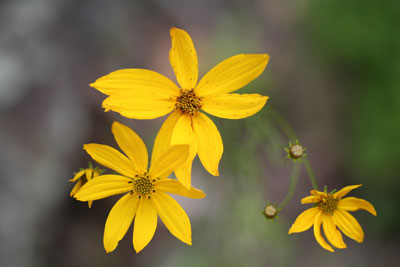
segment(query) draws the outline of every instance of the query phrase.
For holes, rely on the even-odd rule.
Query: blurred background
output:
[[[0,266],[378,266],[396,266],[400,260],[400,238],[398,205],[400,201],[399,157],[400,109],[400,2],[395,0],[378,1],[338,1],[316,0],[284,1],[255,0],[193,1],[171,0],[123,1],[39,0],[35,1],[1,0],[0,8]],[[110,209],[119,197],[95,201],[92,208],[69,197],[73,184],[68,181],[80,167],[86,167],[90,159],[82,149],[82,144],[95,142],[117,147],[110,130],[114,119],[129,125],[144,139],[150,150],[156,134],[165,118],[143,121],[126,119],[113,112],[104,112],[100,105],[105,96],[87,85],[94,80],[112,71],[124,68],[144,68],[157,71],[175,80],[168,59],[170,44],[169,30],[172,26],[183,28],[191,35],[198,53],[200,77],[219,62],[233,55],[243,53],[269,53],[270,61],[264,73],[256,80],[238,92],[256,92],[270,96],[267,106],[253,117],[235,121],[212,118],[221,132],[225,149],[220,166],[220,177],[213,177],[204,170],[197,157],[194,163],[192,182],[208,194],[204,200],[178,199],[192,221],[193,245],[189,247],[174,238],[160,222],[152,242],[139,254],[135,254],[132,245],[132,227],[114,252],[106,255],[102,242],[105,221]],[[278,111],[291,122],[307,152],[321,188],[326,184],[330,190],[352,184],[364,184],[352,195],[367,199],[375,205],[379,216],[375,217],[363,211],[353,213],[365,230],[365,243],[359,244],[346,237],[347,249],[329,253],[316,244],[312,230],[288,236],[287,232],[297,215],[309,206],[300,204],[300,199],[310,193],[311,185],[303,169],[295,196],[274,222],[266,220],[262,213],[267,202],[278,203],[286,196],[292,163],[285,159],[284,147],[289,143],[270,118],[272,108]]]

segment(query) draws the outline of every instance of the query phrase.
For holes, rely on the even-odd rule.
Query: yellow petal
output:
[[[314,235],[318,243],[325,249],[331,252],[335,252],[334,251],[332,248],[325,240],[322,236],[321,233],[321,227],[323,215],[323,213],[321,212],[315,217],[314,224],[314,228],[313,226],[314,231]]]
[[[351,191],[357,188],[362,186],[360,183],[359,185],[355,185],[347,186],[343,188],[332,195],[336,198],[340,198],[346,195]]]
[[[179,89],[176,84],[166,77],[154,71],[143,69],[123,69],[112,72],[98,79],[93,83],[89,85],[95,88],[104,94],[108,95],[121,94],[144,95],[152,96],[152,95],[175,96],[179,96]]]
[[[222,139],[218,130],[214,123],[205,115],[199,112],[196,116],[193,116],[193,126],[195,133],[197,137],[198,145],[198,154],[201,161],[206,170],[210,173],[215,176],[219,176],[218,168],[219,162],[222,156],[223,150],[223,146]]]
[[[321,198],[314,195],[310,196],[308,196],[303,198],[302,200],[301,198],[301,203],[303,204],[316,203],[320,201],[321,199]]]
[[[174,111],[174,112],[170,114],[163,124],[161,128],[158,132],[153,146],[152,157],[152,161],[154,161],[162,155],[170,146],[171,137],[176,123],[180,117],[180,112],[178,111]]]
[[[323,192],[315,190],[311,190],[310,193],[315,196],[318,197],[326,197],[328,196],[326,192]]]
[[[156,190],[157,190],[178,195],[190,198],[196,199],[200,199],[205,197],[206,196],[204,192],[193,187],[192,186],[189,190],[182,185],[179,181],[171,179],[164,179],[157,181],[155,186]]]
[[[266,103],[268,97],[257,94],[223,94],[209,97],[202,100],[202,110],[208,113],[221,118],[234,119],[239,119],[248,117],[253,115],[259,111]]]
[[[322,214],[323,218],[323,227],[324,233],[329,242],[334,246],[341,249],[346,248],[346,244],[344,242],[341,234],[334,223],[331,215],[328,215]]]
[[[165,178],[174,171],[181,166],[187,162],[189,154],[189,145],[174,145],[165,151],[160,157],[156,158],[156,160],[152,162],[149,172],[149,176],[153,178]]]
[[[93,201],[88,201],[88,206],[90,209],[93,203]]]
[[[118,151],[110,146],[91,143],[93,144],[85,144],[83,147],[86,151],[94,160],[100,164],[113,170],[125,176],[132,177],[137,173],[133,165],[129,159]]]
[[[161,192],[156,192],[151,199],[153,205],[157,212],[157,213],[169,231],[177,238],[188,245],[192,245],[191,234],[191,228],[190,221],[186,213],[183,209],[172,197],[165,193]]]
[[[191,187],[191,176],[192,166],[193,160],[196,155],[195,153],[194,156],[189,155],[189,158],[187,163],[182,165],[182,167],[175,170],[175,174],[178,180],[186,189],[190,189]],[[191,148],[190,151],[194,150],[191,146]],[[188,153],[191,154],[191,152]]]
[[[211,95],[224,94],[235,91],[243,87],[259,76],[264,70],[270,57],[266,54],[240,54],[231,57],[221,62],[207,73],[200,81],[196,88],[196,92],[200,97]]]
[[[79,172],[75,174],[73,178],[68,181],[73,182],[74,182],[80,178],[85,174],[86,170],[83,170],[79,171]]]
[[[155,231],[157,227],[157,214],[155,210],[150,202],[152,200],[145,198],[141,198],[139,204],[134,223],[133,240],[133,245],[137,254],[150,242],[154,235]]]
[[[197,137],[192,126],[192,117],[188,115],[181,115],[178,120],[177,120],[171,136],[170,144],[173,145],[189,144],[189,158],[187,163],[183,165],[175,171],[178,180],[189,190],[191,186],[191,174],[192,162],[196,155],[198,150]]]
[[[172,98],[157,96],[156,95],[152,96],[144,95],[146,96],[139,96],[119,94],[117,95],[112,95],[105,99],[102,104],[106,111],[111,110],[119,113],[123,116],[128,118],[137,119],[152,119],[157,118],[163,116],[167,114],[173,110],[175,105],[175,98]]]
[[[352,197],[346,197],[348,198],[341,199],[338,203],[338,208],[348,211],[355,211],[359,209],[361,209],[365,210],[369,212],[373,215],[376,216],[377,214],[375,209],[373,205],[369,202],[363,199]]]
[[[133,130],[126,126],[118,122],[114,122],[112,126],[112,131],[115,138],[118,144],[122,151],[126,154],[133,164],[137,173],[142,173],[147,171],[148,159],[148,155],[146,147],[142,140]]]
[[[319,208],[318,207],[314,207],[306,210],[301,213],[297,218],[289,230],[289,234],[294,233],[302,232],[307,230],[313,225],[315,217],[321,212]]]
[[[111,210],[106,221],[104,234],[103,241],[104,247],[107,252],[112,252],[117,246],[119,241],[123,238],[131,224],[137,210],[138,204],[138,197],[133,194],[127,194],[118,200]]]
[[[176,76],[177,80],[182,88],[187,89],[192,89],[196,86],[198,78],[198,64],[196,51],[192,40],[190,36],[184,30],[175,28],[171,28],[170,33],[172,45],[169,55],[170,63],[173,69]]]
[[[348,212],[338,209],[334,212],[333,216],[334,222],[340,229],[344,234],[356,241],[360,243],[363,242],[364,234],[364,233],[360,225],[356,219],[350,214]]]
[[[106,197],[114,195],[129,192],[132,188],[131,179],[118,175],[103,175],[99,176],[83,185],[74,197],[80,201],[98,200]]]
[[[93,173],[93,169],[89,168],[87,169],[86,170],[86,175],[87,181],[90,181],[92,179]]]
[[[71,198],[73,196],[78,192],[82,185],[82,180],[79,180],[74,186],[70,193]]]

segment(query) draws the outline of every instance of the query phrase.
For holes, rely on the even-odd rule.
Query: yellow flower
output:
[[[80,189],[83,185],[94,178],[98,176],[102,173],[102,170],[101,170],[97,168],[93,168],[90,162],[89,163],[89,168],[83,169],[82,169],[77,173],[75,173],[75,176],[71,179],[68,181],[73,182],[79,181],[74,185],[74,186],[70,193],[71,197],[75,195]],[[88,201],[88,205],[90,209],[91,208],[93,201]]]
[[[346,245],[343,241],[342,236],[338,229],[338,228],[346,235],[352,239],[360,243],[363,242],[364,233],[359,223],[348,211],[355,211],[359,209],[363,209],[376,216],[376,212],[372,204],[363,199],[352,197],[341,199],[351,191],[361,186],[362,185],[354,185],[350,186],[347,186],[337,192],[332,194],[315,190],[311,190],[311,196],[306,197],[301,200],[301,204],[313,203],[318,205],[301,213],[293,224],[289,231],[289,234],[301,232],[308,230],[313,224],[314,228],[314,235],[318,243],[325,249],[329,251],[334,252],[332,248],[325,240],[322,236],[320,228],[322,223],[325,236],[332,245],[341,249],[346,248]]]
[[[143,142],[137,134],[127,126],[114,122],[112,126],[112,131],[119,146],[126,156],[110,146],[98,144],[87,144],[83,147],[93,159],[100,164],[116,171],[121,175],[105,175],[99,176],[85,184],[74,197],[81,201],[96,200],[118,194],[126,193],[116,203],[111,210],[106,221],[103,241],[105,250],[109,252],[113,251],[126,233],[134,218],[133,245],[136,252],[140,252],[151,240],[157,227],[157,214],[172,234],[184,243],[191,245],[191,228],[189,218],[182,208],[167,192],[191,198],[202,198],[206,195],[201,191],[193,188],[189,190],[184,187],[176,180],[165,178],[172,172],[187,161],[189,156],[189,145],[180,145],[172,146],[163,151],[155,146],[153,150],[151,167],[147,171],[148,159],[147,150]]]
[[[170,63],[176,76],[179,86],[166,77],[154,71],[143,69],[124,69],[113,72],[100,78],[90,85],[108,96],[102,104],[106,111],[110,110],[118,112],[125,117],[137,119],[151,119],[163,116],[171,112],[159,132],[155,143],[160,147],[178,144],[190,144],[190,160],[186,165],[175,172],[179,181],[189,189],[191,182],[190,178],[192,162],[197,153],[206,170],[215,176],[219,175],[218,167],[223,151],[223,143],[219,132],[216,126],[201,110],[217,117],[231,119],[239,119],[251,116],[260,110],[265,104],[269,97],[256,94],[235,94],[231,93],[243,87],[255,79],[264,71],[269,59],[268,54],[241,54],[233,56],[223,61],[213,68],[198,82],[198,63],[196,51],[191,38],[183,29],[171,28],[170,32],[172,44],[169,56]]]

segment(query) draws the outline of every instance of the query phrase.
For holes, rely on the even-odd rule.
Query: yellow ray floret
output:
[[[89,153],[94,160],[103,165],[116,171],[120,175],[101,175],[85,184],[74,196],[79,201],[92,201],[118,194],[124,194],[112,208],[106,221],[103,242],[106,251],[111,252],[117,247],[118,243],[125,235],[134,220],[133,241],[134,250],[138,253],[150,242],[154,235],[157,225],[157,220],[159,216],[167,228],[176,238],[189,245],[192,243],[190,221],[186,213],[182,208],[168,193],[174,194],[196,199],[204,198],[205,194],[201,191],[194,188],[188,189],[176,180],[167,178],[170,174],[189,161],[189,145],[164,146],[160,148],[155,143],[151,165],[148,170],[148,157],[147,150],[143,142],[137,134],[127,126],[114,122],[111,130],[120,148],[126,155],[110,147],[97,144],[90,144],[84,145],[84,149]]]
[[[178,180],[189,189],[191,185],[191,171],[192,161],[197,154],[206,170],[214,176],[219,176],[218,166],[223,153],[223,146],[222,139],[216,126],[202,111],[221,118],[234,119],[246,118],[255,114],[266,104],[268,97],[257,94],[237,94],[233,92],[245,86],[256,78],[264,71],[269,59],[268,54],[241,54],[233,56],[223,61],[209,71],[202,79],[198,82],[198,63],[197,54],[192,40],[188,33],[181,29],[171,28],[170,32],[172,45],[169,55],[169,60],[179,85],[177,85],[166,77],[153,71],[142,69],[124,69],[115,71],[98,79],[90,85],[108,96],[102,104],[106,111],[111,110],[117,112],[126,117],[136,119],[152,119],[171,113],[158,133],[156,143],[162,143],[166,146],[184,144],[190,144],[189,155],[190,160],[183,166],[175,171]]]
[[[363,243],[364,233],[359,223],[348,211],[355,211],[359,209],[363,209],[376,216],[376,212],[372,204],[365,200],[353,197],[342,198],[352,190],[362,186],[360,185],[353,185],[345,187],[337,192],[332,194],[315,190],[311,191],[311,196],[303,198],[301,202],[304,204],[309,203],[315,203],[317,206],[304,211],[297,218],[289,230],[289,234],[301,232],[308,230],[312,225],[314,229],[314,235],[318,243],[325,249],[334,253],[332,246],[342,249],[347,247],[343,240],[342,235],[339,230],[349,237],[358,242]],[[321,233],[321,224],[325,235],[331,245],[326,242]]]
[[[85,183],[99,176],[103,171],[98,168],[93,168],[91,163],[89,161],[89,167],[85,169],[81,169],[79,172],[75,173],[74,177],[68,181],[72,182],[76,182],[70,193],[70,196],[73,197],[81,188]],[[93,203],[91,199],[88,203],[90,209]]]

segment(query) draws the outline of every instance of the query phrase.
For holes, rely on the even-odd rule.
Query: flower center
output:
[[[318,205],[319,207],[325,214],[332,215],[333,213],[337,208],[338,199],[334,198],[332,194],[328,194],[328,196],[327,197],[323,197],[321,202]]]
[[[289,150],[289,152],[290,156],[294,159],[297,159],[303,156],[304,150],[302,146],[298,144],[294,144],[296,145],[291,146]]]
[[[201,98],[197,96],[196,95],[193,89],[187,90],[189,89],[180,89],[180,96],[178,96],[176,100],[175,109],[178,109],[182,111],[182,113],[187,114],[194,115],[200,110],[201,106]]]
[[[156,193],[156,189],[155,191],[154,187],[156,180],[157,179],[150,179],[150,178],[146,171],[143,175],[135,175],[136,179],[133,181],[127,182],[133,185],[132,186],[131,194],[136,193],[140,199],[142,196],[146,196],[150,199],[152,193]]]

